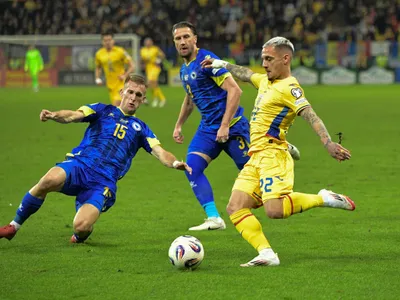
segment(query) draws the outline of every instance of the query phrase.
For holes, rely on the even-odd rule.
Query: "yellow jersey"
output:
[[[162,52],[160,48],[154,45],[150,47],[142,47],[140,51],[140,55],[142,60],[144,63],[146,68],[151,67],[159,67],[158,60],[159,57],[162,56]]]
[[[292,125],[296,116],[301,110],[310,105],[304,94],[303,90],[300,86],[296,78],[292,76],[281,80],[277,80],[270,82],[266,74],[255,73],[251,77],[251,81],[258,90],[258,94],[256,98],[254,108],[251,114],[250,127],[250,144],[249,155],[255,152],[268,148],[283,149],[287,149],[286,135],[290,126]]]
[[[96,52],[95,59],[96,66],[102,66],[105,76],[108,89],[113,89],[117,86],[121,84],[121,80],[117,77],[125,73],[125,65],[129,63],[132,60],[130,56],[122,47],[115,46],[109,51],[103,47]]]

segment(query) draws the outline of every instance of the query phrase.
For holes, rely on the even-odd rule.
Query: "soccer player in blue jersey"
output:
[[[248,120],[243,115],[243,109],[239,104],[242,91],[227,69],[202,68],[200,63],[206,58],[218,58],[214,53],[197,47],[197,36],[196,29],[191,23],[183,21],[174,25],[172,31],[176,49],[184,61],[180,71],[180,77],[186,93],[176,125],[173,133],[173,137],[177,143],[183,143],[182,127],[196,105],[202,117],[199,127],[188,148],[187,162],[193,169],[192,174],[186,173],[194,194],[206,213],[207,218],[203,224],[188,229],[191,230],[213,230],[226,228],[224,220],[220,217],[214,201],[211,185],[203,172],[212,160],[216,159],[223,150],[234,160],[238,169],[242,169],[248,160],[249,128]],[[291,150],[294,156],[299,156],[298,150],[291,145]]]
[[[12,239],[25,221],[41,207],[48,193],[53,192],[59,192],[67,195],[76,196],[76,213],[73,223],[74,232],[70,242],[77,243],[84,242],[92,232],[93,226],[101,214],[111,208],[116,201],[117,181],[123,177],[129,169],[132,161],[138,150],[142,148],[156,157],[165,166],[185,171],[191,174],[191,169],[186,163],[177,161],[174,155],[162,148],[156,136],[144,122],[134,116],[136,111],[146,98],[146,85],[145,80],[142,76],[131,74],[125,80],[124,88],[120,92],[122,100],[119,107],[97,103],[84,106],[75,111],[65,110],[54,112],[43,110],[40,115],[40,120],[44,122],[51,120],[61,123],[82,122],[89,122],[82,143],[68,155],[67,159],[49,170],[40,180],[23,198],[14,219],[10,224],[0,228],[0,238]]]

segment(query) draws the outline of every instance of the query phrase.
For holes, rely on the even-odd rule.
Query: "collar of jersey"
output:
[[[117,107],[121,112],[124,116],[134,116],[134,114],[130,115],[131,114],[127,114],[119,107]]]
[[[103,48],[106,52],[112,52],[115,48],[115,46],[114,46],[108,51],[107,48],[103,47]]]
[[[201,48],[196,48],[195,52],[196,50],[196,55],[192,60],[187,63],[184,64],[187,66],[192,62],[196,60],[198,52],[200,49]]]

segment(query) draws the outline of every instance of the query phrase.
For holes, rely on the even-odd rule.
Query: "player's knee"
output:
[[[245,201],[241,201],[241,199],[237,197],[235,197],[235,191],[233,191],[231,197],[231,199],[229,199],[229,202],[227,206],[226,207],[226,212],[227,212],[229,216],[240,210],[244,208],[248,208],[248,205],[246,205]]]
[[[186,175],[189,180],[192,181],[196,179],[203,174],[205,169],[207,168],[208,164],[207,160],[201,156],[196,154],[189,154],[187,157],[186,161],[188,165],[192,168],[192,174],[189,174],[186,170],[185,173]]]
[[[93,224],[92,223],[85,219],[81,219],[77,220],[74,220],[74,224],[73,225],[75,234],[76,233],[83,233],[90,232],[92,229]]]
[[[272,219],[281,219],[285,217],[284,214],[283,204],[282,199],[269,199],[264,205],[265,211],[267,216]]]
[[[284,214],[283,211],[277,210],[268,210],[267,212],[267,216],[272,219],[280,219],[284,218]]]
[[[226,208],[226,210],[229,216],[230,215],[231,215],[237,211],[241,209],[240,205],[236,205],[238,204],[236,203],[229,202]]]

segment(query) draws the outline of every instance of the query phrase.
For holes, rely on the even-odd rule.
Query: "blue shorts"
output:
[[[62,189],[60,192],[70,196],[76,196],[76,212],[84,204],[91,204],[97,208],[100,212],[104,212],[113,206],[116,200],[116,184],[110,180],[98,174],[78,160],[73,158],[71,158],[55,165],[61,168],[66,172],[66,180]]]
[[[213,160],[218,157],[221,152],[225,151],[234,161],[239,170],[241,170],[250,158],[248,155],[250,136],[249,129],[249,124],[246,118],[242,117],[237,123],[230,127],[229,140],[225,143],[220,143],[216,141],[216,132],[207,132],[199,129],[195,134],[188,148],[188,153],[195,152],[199,152],[207,155]]]

